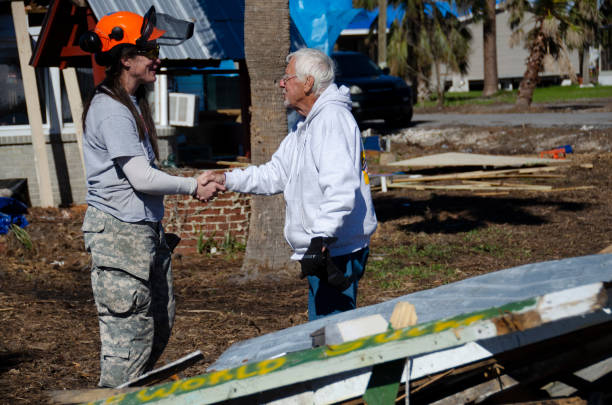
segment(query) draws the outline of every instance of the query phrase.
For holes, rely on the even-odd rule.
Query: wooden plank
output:
[[[376,365],[424,353],[437,351],[481,339],[489,338],[527,329],[570,316],[581,315],[600,309],[608,299],[602,283],[595,283],[517,302],[498,307],[406,328],[382,333],[342,344],[316,348],[288,354],[284,356],[248,364],[146,389],[107,400],[117,404],[140,404],[154,401],[159,404],[213,403],[269,390],[340,373]]]
[[[432,404],[439,405],[450,405],[472,403],[484,395],[498,392],[505,388],[518,384],[518,382],[511,377],[506,375],[503,375],[498,378],[484,382],[457,393],[454,395],[435,402]]]
[[[547,189],[552,189],[552,186],[546,185],[538,185],[521,183],[499,180],[501,181],[494,181],[472,180],[462,180],[460,184],[467,184],[485,187],[498,187],[505,186],[521,188],[533,188],[538,189],[544,187]]]
[[[83,153],[83,130],[82,121],[83,107],[81,95],[77,77],[76,70],[74,67],[63,68],[62,72],[64,77],[65,85],[75,130],[76,138],[82,165],[84,178],[86,178],[86,174]]]
[[[28,30],[28,23],[23,1],[11,1],[11,7],[16,36],[22,79],[26,101],[27,112],[29,125],[31,129],[31,135],[34,154],[34,162],[39,189],[40,203],[41,207],[50,207],[54,205],[51,183],[50,168],[43,129],[42,117],[36,79],[35,69],[29,65],[29,61],[32,55],[31,42]]]
[[[411,177],[393,176],[393,182],[424,182],[450,180],[475,179],[496,178],[506,175],[526,176],[538,173],[555,171],[560,168],[557,166],[547,166],[543,167],[518,169],[511,169],[487,171],[482,170],[459,173],[435,175],[418,177],[410,176]]]
[[[120,396],[130,392],[138,391],[142,387],[131,387],[133,388],[117,389],[102,388],[94,389],[66,390],[56,390],[46,391],[45,393],[52,403],[63,404],[73,404],[88,403],[101,400],[105,398],[116,396]]]
[[[557,188],[550,190],[553,191],[558,192],[575,191],[590,190],[596,188],[593,186],[576,186],[578,187],[573,187]]]
[[[418,318],[414,306],[408,302],[403,301],[397,303],[394,308],[391,316],[389,322],[393,329],[402,329],[407,327],[416,325]]]
[[[204,357],[200,350],[197,350],[173,362],[167,364],[161,367],[146,373],[117,387],[119,389],[130,387],[149,385],[163,380],[175,374],[184,370],[202,360]]]
[[[488,166],[492,167],[515,166],[538,165],[557,165],[570,163],[570,160],[549,159],[533,157],[506,156],[450,152],[446,153],[431,155],[389,163],[388,166],[421,167],[448,167],[471,166]]]
[[[215,162],[219,165],[234,167],[247,167],[251,165],[250,163],[234,161],[226,161],[220,160]]]
[[[470,191],[508,191],[512,190],[519,191],[553,191],[552,186],[537,186],[533,185],[515,186],[502,186],[470,185],[435,185],[417,184],[419,185],[411,184],[395,184],[388,185],[388,188],[398,188],[420,190],[447,190]]]

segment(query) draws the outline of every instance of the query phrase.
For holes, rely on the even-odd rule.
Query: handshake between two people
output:
[[[225,182],[225,173],[216,173],[212,171],[206,171],[197,176],[197,188],[194,197],[200,201],[205,202],[213,200],[218,194],[220,192],[226,191]]]

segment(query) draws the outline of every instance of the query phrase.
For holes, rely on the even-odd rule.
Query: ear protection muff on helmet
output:
[[[79,45],[82,50],[86,52],[92,53],[96,53],[100,52],[102,48],[102,44],[99,37],[96,33],[92,31],[88,31],[81,36],[79,41]]]

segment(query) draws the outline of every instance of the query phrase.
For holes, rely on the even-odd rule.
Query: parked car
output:
[[[402,79],[388,74],[388,69],[381,70],[372,60],[365,55],[357,52],[342,51],[332,53],[331,56],[336,64],[336,84],[344,85],[350,89],[352,101],[352,113],[358,121],[373,119],[384,119],[386,123],[393,125],[407,125],[411,120],[413,112],[411,87]]]

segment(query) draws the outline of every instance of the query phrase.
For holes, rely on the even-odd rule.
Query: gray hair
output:
[[[335,76],[334,72],[335,65],[332,59],[324,53],[316,49],[310,48],[302,48],[286,56],[286,62],[289,63],[291,59],[295,58],[295,68],[296,74],[299,80],[305,80],[307,76],[312,76],[314,80],[313,89],[315,95],[320,95],[328,86],[334,82]]]

